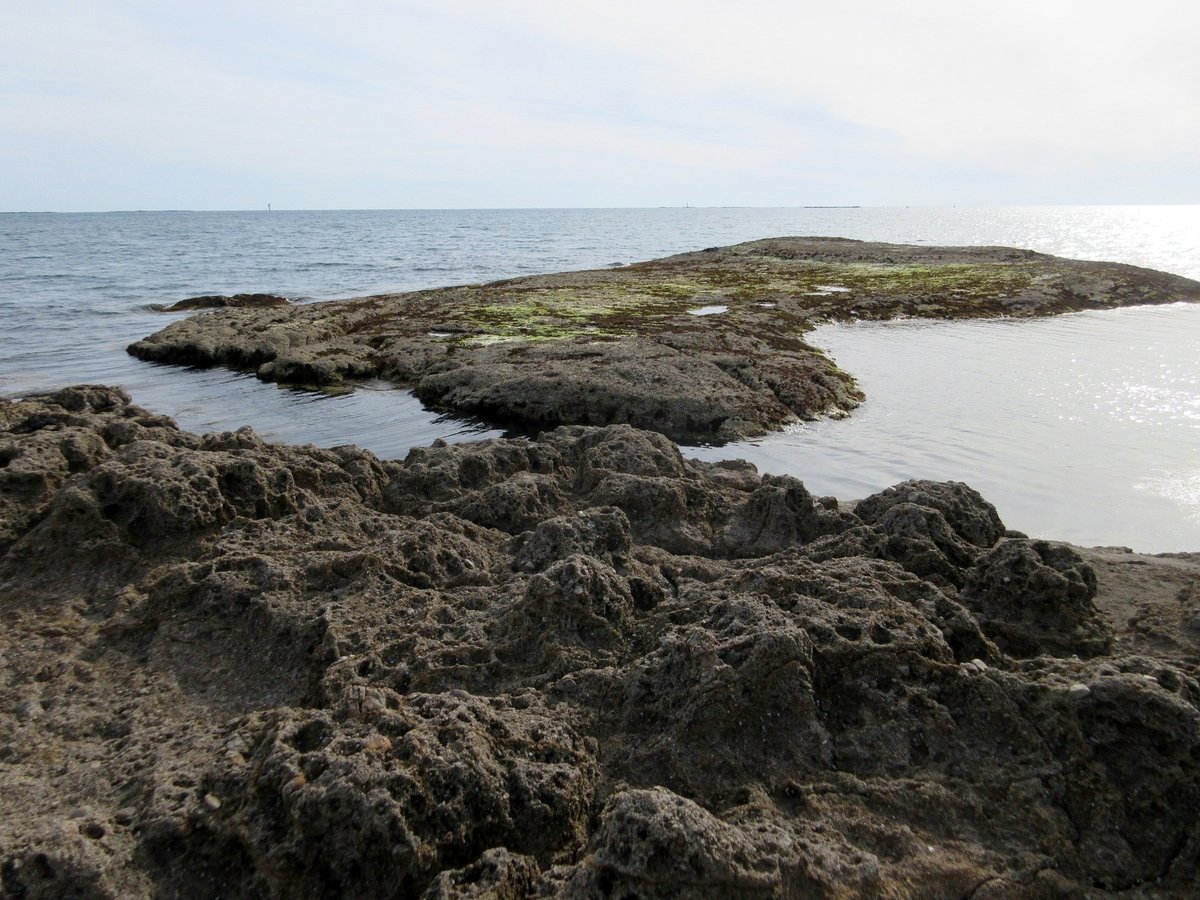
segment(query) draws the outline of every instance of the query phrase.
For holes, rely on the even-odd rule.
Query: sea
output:
[[[173,416],[182,428],[202,432],[251,426],[268,439],[331,446],[353,442],[389,459],[439,438],[460,441],[505,435],[495,424],[427,411],[408,391],[369,382],[348,395],[309,392],[262,383],[249,374],[158,365],[134,360],[124,347],[177,318],[149,307],[202,293],[272,292],[307,302],[559,271],[607,267],[700,248],[782,235],[819,235],[931,245],[1008,245],[1078,258],[1122,261],[1200,279],[1200,206],[1115,207],[863,208],[729,208],[38,213],[0,213],[0,397],[16,398],[79,383],[122,384],[142,406]],[[966,481],[994,503],[1009,528],[1084,545],[1118,545],[1144,552],[1200,551],[1200,306],[1173,304],[1038,319],[958,322],[905,321],[825,326],[810,337],[857,378],[869,399],[847,419],[804,423],[759,440],[683,450],[702,459],[748,458],[764,472],[795,474],[815,493],[853,500],[908,478]]]

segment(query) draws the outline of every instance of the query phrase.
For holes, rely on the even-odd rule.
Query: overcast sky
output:
[[[289,2],[216,2],[0,0],[0,209],[21,210],[461,207],[1200,202],[1200,5],[1191,0],[1006,0],[842,0],[838,2],[557,0]]]

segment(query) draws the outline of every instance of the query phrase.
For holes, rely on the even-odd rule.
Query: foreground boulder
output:
[[[410,387],[425,404],[506,424],[533,426],[630,424],[693,443],[758,436],[798,420],[845,414],[863,399],[852,378],[804,338],[822,322],[903,317],[952,318],[1035,316],[1136,304],[1200,301],[1200,282],[1127,265],[1069,260],[1012,248],[907,246],[828,238],[779,238],[705,250],[603,271],[565,273],[276,309],[223,309],[174,323],[127,348],[137,358],[167,363],[249,369],[265,380],[326,388],[363,378],[384,378]]]
[[[499,897],[1068,896],[1189,894],[1200,876],[1200,712],[1198,559],[1086,551],[1009,535],[992,506],[966,485],[910,481],[846,510],[792,478],[760,477],[749,464],[687,462],[663,436],[626,426],[557,428],[536,438],[415,449],[404,462],[384,462],[361,450],[268,445],[248,430],[199,438],[137,407],[120,390],[91,386],[0,405],[0,655],[0,890],[8,897]]]

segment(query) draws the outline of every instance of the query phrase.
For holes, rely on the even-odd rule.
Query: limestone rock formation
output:
[[[557,274],[276,309],[220,309],[171,324],[128,348],[140,359],[179,364],[247,368],[266,380],[326,388],[376,376],[405,384],[428,406],[539,429],[563,424],[604,425],[626,423],[701,444],[760,435],[793,421],[848,413],[863,397],[851,378],[803,337],[822,322],[905,317],[957,318],[1040,315],[1134,304],[1200,301],[1200,284],[1185,278],[1125,265],[1070,260],[1004,247],[918,247],[827,238],[777,238],[690,253],[613,269]]]
[[[9,897],[578,897],[1187,896],[1200,879],[1200,688],[1199,559],[1085,551],[1008,535],[994,508],[966,485],[907,482],[860,501],[851,513],[792,478],[760,477],[749,464],[688,462],[666,438],[625,425],[562,427],[536,437],[414,449],[404,461],[384,462],[361,450],[268,445],[249,430],[199,437],[132,405],[121,391],[91,385],[0,406],[0,892]]]

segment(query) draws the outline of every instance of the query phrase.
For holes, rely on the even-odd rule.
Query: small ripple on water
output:
[[[1010,527],[1087,544],[1130,544],[1148,551],[1184,550],[1200,548],[1200,494],[1196,490],[1195,460],[1200,457],[1200,391],[1180,390],[1169,373],[1194,371],[1194,348],[1200,340],[1200,306],[1176,305],[1068,315],[1052,319],[969,322],[862,323],[827,326],[809,336],[856,376],[869,399],[847,419],[813,423],[753,442],[685,452],[708,459],[742,455],[769,472],[795,474],[817,493],[860,497],[909,477],[967,481],[998,506]],[[1142,340],[1127,340],[1132,327]]]

